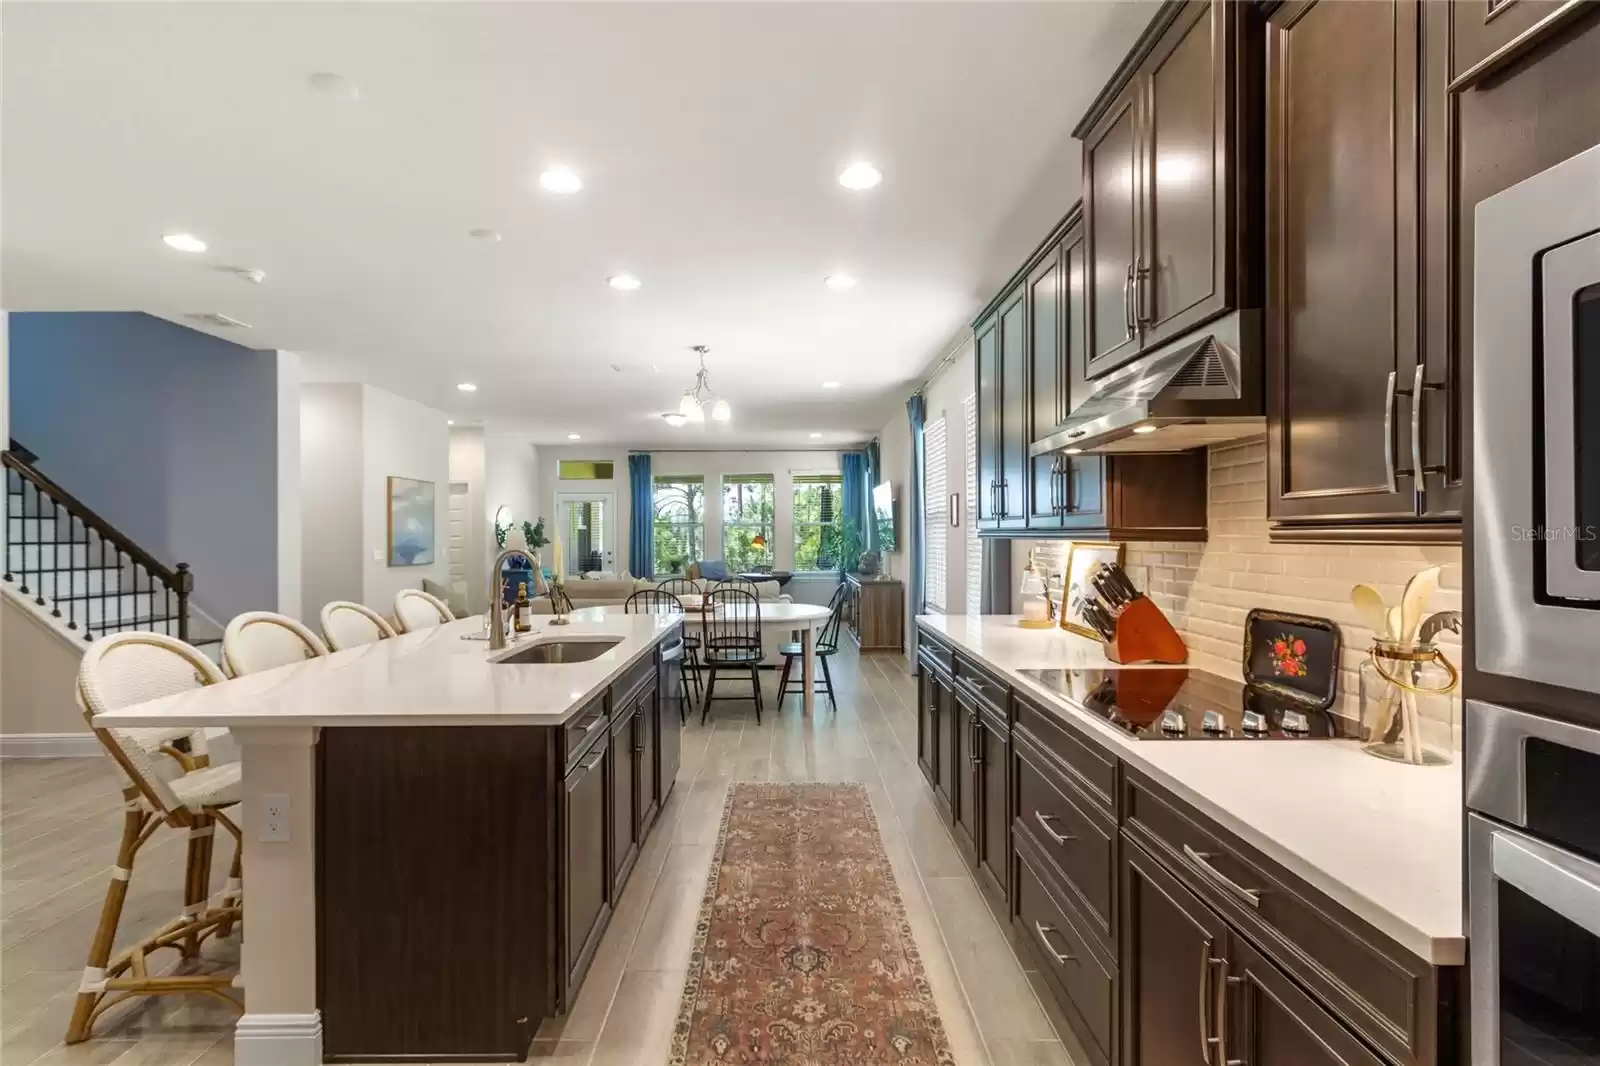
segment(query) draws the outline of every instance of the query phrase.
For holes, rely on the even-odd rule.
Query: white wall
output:
[[[552,514],[547,504],[542,503],[539,493],[540,477],[540,451],[519,434],[489,429],[484,435],[485,482],[483,539],[486,553],[481,581],[487,597],[486,565],[499,551],[493,528],[493,514],[502,505],[510,506],[517,528],[525,521],[535,522]],[[551,531],[547,521],[546,535]]]
[[[291,617],[302,618],[303,577],[302,573],[303,525],[301,498],[301,370],[298,353],[279,351],[277,355],[277,519],[278,585],[277,610]]]
[[[421,587],[424,578],[448,585],[448,568],[444,552],[448,528],[449,444],[446,414],[377,388],[362,385],[362,479],[361,483],[363,602],[386,613],[398,591]],[[391,475],[433,482],[435,489],[435,523],[436,549],[432,563],[422,566],[390,567],[387,558],[388,512],[388,479]]]
[[[355,384],[315,384],[302,387],[300,409],[302,551],[302,615],[316,619],[323,605],[334,600],[363,600],[363,590],[360,557],[363,538],[360,490],[362,471],[362,386]]]

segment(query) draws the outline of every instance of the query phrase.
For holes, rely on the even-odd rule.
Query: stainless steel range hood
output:
[[[1174,452],[1261,434],[1265,429],[1260,311],[1234,312],[1087,384],[1088,394],[1074,406],[1067,420],[1051,435],[1031,445],[1030,454],[1036,456],[1064,450],[1069,453]]]

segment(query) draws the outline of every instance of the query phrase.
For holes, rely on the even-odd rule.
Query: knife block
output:
[[[1115,638],[1103,644],[1107,657],[1120,664],[1147,663],[1184,664],[1187,660],[1187,646],[1164,614],[1147,596],[1141,596],[1125,606],[1115,619]]]

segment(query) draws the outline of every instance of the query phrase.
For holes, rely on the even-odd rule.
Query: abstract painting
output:
[[[435,557],[435,486],[433,482],[393,476],[388,478],[388,566],[419,566],[433,564]]]

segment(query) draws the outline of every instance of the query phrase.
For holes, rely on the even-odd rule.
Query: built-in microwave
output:
[[[1477,668],[1486,672],[1600,694],[1600,149],[1599,145],[1482,202],[1476,209],[1473,380],[1473,442],[1474,636]]]

